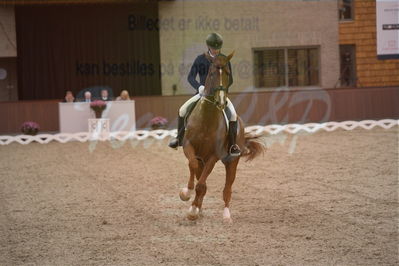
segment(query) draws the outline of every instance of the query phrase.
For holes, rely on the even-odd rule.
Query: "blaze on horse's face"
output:
[[[233,56],[235,52],[230,53],[227,57],[223,55],[219,55],[214,58],[209,57],[212,63],[209,71],[207,80],[205,86],[208,91],[206,94],[210,94],[208,90],[213,89],[214,91],[214,101],[218,109],[222,110],[226,107],[227,103],[227,91],[230,81],[230,69],[228,64],[230,60]]]

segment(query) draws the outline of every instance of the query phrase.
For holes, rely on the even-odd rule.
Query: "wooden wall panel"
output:
[[[276,91],[240,94],[231,94],[230,96],[236,107],[237,111],[247,125],[261,124],[259,125],[275,124],[298,123],[355,120],[375,119],[375,120],[388,118],[399,119],[399,87],[389,87],[387,88],[371,88],[335,89],[304,91]],[[0,134],[19,133],[20,125],[25,121],[32,120],[40,123],[42,132],[59,131],[58,110],[58,100],[43,101],[0,102]],[[148,122],[155,116],[164,116],[170,121],[170,128],[175,128],[178,109],[190,96],[147,96],[143,97],[135,97],[137,128],[148,128]]]
[[[128,90],[131,96],[156,95],[162,94],[159,72],[160,63],[159,32],[150,22],[158,21],[158,5],[156,1],[146,2],[141,3],[106,5],[24,5],[15,7],[15,14],[18,49],[18,78],[19,100],[37,100],[58,99],[64,97],[66,90],[71,90],[75,95],[92,87],[110,87],[115,95],[119,95],[122,90]]]
[[[55,132],[59,130],[59,122],[58,105],[58,101],[26,101],[22,102],[2,102],[0,105],[0,134],[13,134],[20,133],[20,128],[23,122],[28,121],[34,121],[40,124],[41,132]]]

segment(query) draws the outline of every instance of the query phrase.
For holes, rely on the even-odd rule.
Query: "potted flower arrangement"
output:
[[[152,130],[161,129],[165,129],[167,125],[168,121],[166,118],[159,116],[157,116],[150,120],[150,126]]]
[[[90,107],[95,113],[95,115],[97,119],[101,118],[102,114],[102,113],[106,108],[107,105],[105,101],[99,100],[97,100],[90,103]]]
[[[31,135],[33,136],[37,134],[40,129],[40,127],[38,123],[30,121],[29,121],[22,123],[21,129],[22,133],[26,135]]]

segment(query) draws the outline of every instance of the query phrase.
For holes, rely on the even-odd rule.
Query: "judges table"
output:
[[[95,119],[95,113],[90,107],[90,103],[82,102],[77,102],[73,103],[59,103],[59,113],[60,133],[67,133],[88,132],[88,119]],[[121,131],[136,131],[135,114],[135,101],[107,101],[107,107],[102,114],[102,118],[109,119],[110,127],[110,132]]]

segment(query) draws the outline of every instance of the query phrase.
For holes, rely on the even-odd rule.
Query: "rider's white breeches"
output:
[[[187,113],[187,109],[190,105],[191,104],[199,100],[202,97],[198,94],[196,94],[188,100],[180,107],[179,111],[179,115],[180,117],[184,117]],[[237,114],[235,109],[231,101],[227,98],[227,107],[229,110],[231,115],[230,117],[230,121],[236,121],[237,119]]]
[[[184,117],[186,115],[187,111],[187,109],[190,105],[191,104],[199,100],[202,97],[198,94],[196,94],[188,100],[180,107],[179,111],[179,115],[180,117]]]
[[[233,104],[232,103],[228,97],[227,98],[227,107],[229,110],[231,115],[229,121],[237,121],[237,114]]]

